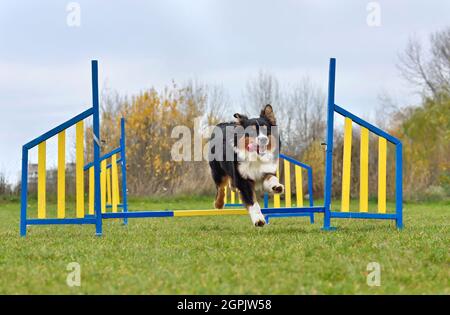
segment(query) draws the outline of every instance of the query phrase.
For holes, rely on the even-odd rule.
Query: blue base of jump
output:
[[[125,212],[107,213],[103,213],[102,216],[103,219],[126,218],[141,218],[162,217],[172,217],[174,216],[174,212],[170,210],[166,211],[135,211]]]
[[[270,223],[270,219],[273,218],[277,218],[296,217],[309,217],[310,219],[310,223],[313,224],[314,222],[314,214],[312,213],[289,213],[283,214],[275,213],[273,214],[269,214],[265,216],[266,222],[268,224]]]
[[[293,217],[310,216],[313,224],[314,220],[313,213],[325,213],[324,207],[315,206],[317,207],[281,208],[263,208],[262,212],[266,217],[270,218]],[[102,213],[102,218],[107,219],[123,218],[168,217],[174,217],[174,210],[152,210],[153,211],[142,211],[114,212]],[[41,219],[26,219],[26,225],[57,224],[95,224],[96,220],[94,215],[87,215],[83,218]],[[397,220],[396,214],[365,213],[359,212],[330,212],[330,217],[333,218],[370,219],[374,219]],[[182,210],[175,210],[176,211],[184,211]]]
[[[155,210],[153,211],[139,211],[117,212],[113,213],[111,212],[102,214],[102,219],[127,218],[135,218],[168,217],[174,217],[174,210]],[[282,215],[286,217],[291,216],[309,216],[314,213],[320,213],[324,212],[324,207],[303,207],[301,208],[264,208],[261,210],[264,215],[268,215],[281,217]],[[183,211],[182,209],[177,211]]]
[[[325,213],[325,207],[315,206],[317,207],[285,208],[263,208],[262,211],[266,219],[267,223],[269,223],[271,218],[300,217],[310,217],[310,223],[314,223],[314,213]],[[153,210],[154,211],[134,211],[110,213],[102,213],[102,219],[124,219],[124,225],[128,223],[128,218],[147,218],[170,217],[174,217],[174,210]],[[87,215],[83,218],[39,219],[27,219],[25,222],[25,226],[34,225],[60,225],[83,224],[90,224],[94,225],[98,222],[94,215]],[[402,227],[399,223],[397,216],[395,214],[387,213],[372,213],[350,212],[336,212],[330,211],[330,218],[357,219],[377,219],[392,220],[396,221],[397,228],[401,229]],[[335,226],[322,227],[322,231],[332,231],[337,230]],[[25,236],[25,234],[23,230],[20,235]],[[97,236],[101,236],[101,233],[96,233]],[[182,210],[175,210],[176,211],[184,211]]]
[[[324,207],[304,207],[302,208],[263,208],[262,213],[267,216],[274,217],[283,217],[306,216],[313,216],[313,213],[324,213]],[[169,217],[174,217],[174,210],[156,210],[154,211],[132,211],[111,213],[113,212],[106,213],[102,213],[102,219],[135,218]],[[84,224],[96,224],[96,219],[94,215],[87,215],[83,218],[65,218],[57,219],[53,218],[49,219],[28,219],[25,221],[25,225],[53,225]],[[127,224],[126,220],[123,224]]]
[[[359,212],[331,212],[331,218],[342,218],[363,219],[383,219],[394,220],[397,218],[396,214],[373,213]]]
[[[63,225],[74,224],[95,224],[97,219],[93,218],[63,218],[61,219],[27,219],[26,221],[26,225],[54,225],[59,224]]]

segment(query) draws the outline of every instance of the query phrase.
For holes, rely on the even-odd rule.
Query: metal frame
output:
[[[111,152],[107,153],[100,157],[100,162],[109,158],[113,155],[115,154],[122,153],[122,147],[118,147],[118,148],[112,150]],[[84,171],[88,171],[87,170],[95,165],[93,160],[93,162],[92,162],[87,163],[84,167]],[[117,162],[118,164],[121,159],[118,159]],[[111,166],[111,164],[108,164],[108,166]]]
[[[196,211],[198,210],[154,210],[150,211],[135,211],[127,212],[103,213],[102,216],[105,219],[130,218],[140,218],[163,217],[172,217],[176,216],[175,213]],[[275,217],[275,215],[278,217],[285,216],[289,213],[289,216],[300,216],[301,214],[305,214],[309,216],[310,213],[324,213],[324,207],[302,207],[300,208],[265,208],[261,209],[262,213],[267,216]],[[226,214],[228,210],[232,215],[235,211],[236,210],[232,209],[227,210],[216,210],[219,211]],[[197,215],[194,214],[189,216],[202,216],[201,211],[203,210],[199,210]]]
[[[395,220],[397,229],[403,228],[403,217],[402,180],[403,168],[402,159],[402,144],[400,140],[387,133],[341,107],[335,104],[335,82],[336,62],[335,58],[331,58],[329,68],[328,102],[327,109],[327,129],[326,150],[325,182],[324,201],[324,207],[325,209],[323,230],[332,230],[335,228],[331,226],[331,218],[349,218],[372,219],[382,219]],[[371,132],[387,140],[396,146],[396,210],[395,214],[388,213],[384,214],[378,213],[342,212],[332,211],[331,206],[332,180],[332,158],[333,154],[334,114],[335,112],[350,119],[357,124],[368,129]]]
[[[92,107],[79,114],[54,128],[29,142],[22,147],[22,166],[21,189],[21,208],[20,233],[21,237],[26,235],[28,225],[67,224],[95,224],[96,228],[96,235],[102,235],[102,225],[100,191],[100,130],[99,107],[98,80],[98,60],[91,60],[92,86]],[[41,219],[27,219],[28,195],[28,151],[36,146],[41,142],[45,141],[90,116],[93,116],[93,137],[94,159],[93,163],[94,169],[94,179],[95,183],[94,192],[94,207],[95,213],[94,217],[88,215],[83,218],[71,218],[55,219],[51,218]]]
[[[126,148],[125,119],[121,118],[121,131],[120,146],[112,151],[101,156],[100,143],[100,126],[98,80],[98,63],[95,59],[91,62],[92,78],[92,107],[27,143],[22,148],[21,206],[20,217],[20,235],[25,237],[28,225],[79,224],[95,224],[97,236],[102,235],[102,219],[122,218],[125,225],[129,218],[172,217],[183,211],[187,212],[191,211],[191,215],[201,215],[201,213],[189,210],[141,211],[128,211],[126,171]],[[264,207],[262,211],[267,219],[278,217],[310,216],[311,223],[314,223],[314,213],[324,213],[324,219],[323,230],[330,230],[334,229],[331,225],[331,218],[378,219],[395,220],[397,228],[401,229],[403,225],[402,207],[402,144],[398,139],[335,104],[335,77],[336,59],[330,58],[328,90],[326,146],[325,175],[324,200],[324,206],[314,206],[312,191],[313,184],[311,167],[283,154],[280,157],[307,170],[308,176],[309,207],[275,208],[268,208],[268,194],[264,195]],[[94,166],[94,215],[86,214],[84,218],[42,219],[27,219],[28,159],[28,151],[41,143],[89,116],[93,116],[93,138],[94,160],[84,166],[84,171]],[[331,211],[333,141],[334,129],[334,112],[350,119],[354,122],[392,143],[396,146],[396,213],[377,213],[343,212]],[[122,212],[112,213],[101,213],[100,176],[100,162],[120,152],[120,158],[116,163],[121,163],[122,171]],[[220,214],[230,214],[237,213],[237,210],[222,210]],[[240,206],[235,204],[227,206]]]
[[[308,186],[309,204],[310,208],[314,206],[313,191],[313,182],[312,167],[295,159],[284,154],[279,153],[279,157],[291,163],[304,169],[306,169],[308,177]],[[305,207],[292,207],[288,209],[293,209],[293,211],[289,213],[276,213],[265,215],[266,223],[270,223],[270,218],[274,218],[297,217],[304,217],[306,216],[310,218],[310,224],[314,223],[314,212],[305,212],[303,211],[299,212],[295,209],[305,209]],[[268,193],[264,193],[264,209],[269,207],[268,203],[269,203]]]

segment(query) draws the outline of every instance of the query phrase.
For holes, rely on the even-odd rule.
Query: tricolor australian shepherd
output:
[[[239,191],[242,201],[247,209],[253,224],[260,227],[265,225],[265,219],[261,212],[261,208],[256,199],[255,189],[259,186],[265,191],[271,193],[282,193],[285,189],[276,176],[276,172],[278,164],[279,140],[275,116],[271,105],[266,105],[258,118],[249,118],[238,113],[234,114],[235,122],[220,123],[215,128],[214,134],[219,133],[224,136],[220,156],[215,156],[218,147],[212,148],[210,153],[214,155],[209,160],[213,179],[216,185],[217,191],[214,206],[218,209],[224,208],[225,187],[229,186],[234,190]]]

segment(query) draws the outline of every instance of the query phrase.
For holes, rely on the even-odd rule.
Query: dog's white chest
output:
[[[243,161],[239,163],[238,168],[239,172],[243,178],[248,179],[254,180],[258,180],[262,179],[263,175],[268,173],[273,174],[276,172],[277,166],[277,161],[272,161],[268,162],[264,161]]]

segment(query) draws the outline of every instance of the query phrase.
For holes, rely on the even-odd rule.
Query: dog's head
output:
[[[249,155],[253,155],[262,156],[268,153],[273,153],[277,146],[278,139],[278,135],[275,115],[271,105],[266,105],[261,111],[260,116],[256,118],[249,118],[246,116],[238,113],[234,114],[238,127],[242,127],[243,131],[238,140],[238,150],[242,152],[243,151]]]

